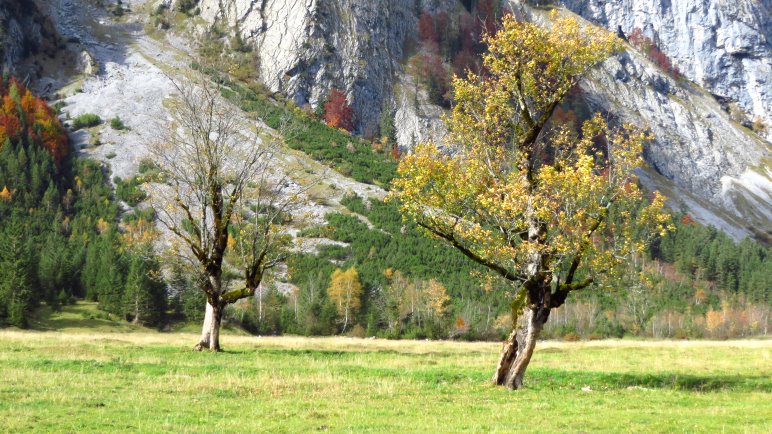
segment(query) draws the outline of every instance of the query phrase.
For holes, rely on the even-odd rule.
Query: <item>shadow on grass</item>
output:
[[[118,319],[98,309],[97,303],[93,302],[81,302],[71,305],[66,305],[57,310],[53,310],[50,306],[44,304],[37,309],[30,321],[29,325],[31,330],[43,331],[55,331],[69,329],[79,329],[97,331],[114,331],[123,332],[131,330],[137,327],[132,327],[126,322]]]
[[[42,323],[33,323],[31,329],[39,331],[56,331],[64,329],[94,329],[99,330],[117,327],[115,321],[90,318],[86,318],[82,319],[49,319]]]
[[[489,354],[481,351],[456,352],[434,351],[421,353],[388,349],[369,349],[352,347],[343,349],[319,349],[297,348],[279,348],[258,346],[253,348],[235,348],[225,347],[220,353],[239,355],[250,354],[258,354],[262,357],[276,358],[297,357],[309,358],[315,360],[343,360],[356,359],[364,357],[379,360],[385,358],[399,358],[414,359],[416,366],[423,365],[434,365],[439,364],[435,359],[464,359]]]
[[[755,375],[705,375],[668,372],[648,373],[631,373],[563,370],[543,368],[532,368],[526,373],[527,387],[537,389],[577,389],[588,386],[596,390],[649,389],[706,392],[727,390],[749,392],[772,392],[772,381],[767,376]],[[256,348],[232,350],[225,349],[222,353],[238,356],[254,354],[264,359],[274,360],[283,363],[296,358],[312,359],[303,366],[313,371],[315,362],[333,362],[332,370],[342,374],[365,378],[369,377],[376,378],[409,377],[417,381],[434,385],[460,383],[483,383],[488,381],[491,373],[462,366],[436,365],[417,361],[413,368],[378,366],[390,357],[426,357],[426,355],[399,352],[390,350],[360,351],[309,349]],[[352,359],[364,357],[372,358],[372,364],[350,363]],[[430,356],[438,356],[435,352]]]
[[[583,371],[569,371],[550,369],[534,369],[526,374],[526,382],[530,383],[531,387],[540,388],[572,388],[588,386],[594,389],[604,390],[617,389],[662,389],[707,392],[727,390],[751,392],[772,392],[772,381],[768,376],[756,375],[701,375],[666,372],[658,373],[626,373]]]

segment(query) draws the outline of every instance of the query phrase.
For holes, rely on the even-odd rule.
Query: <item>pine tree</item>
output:
[[[32,286],[31,265],[33,261],[26,230],[23,224],[23,218],[18,214],[14,214],[4,223],[4,227],[0,233],[0,323],[4,322],[14,326],[27,327],[27,316],[34,306],[36,299]]]
[[[119,268],[117,263],[111,259],[107,259],[112,255],[105,255],[104,259],[101,264],[97,279],[97,285],[99,289],[98,298],[100,309],[118,315],[122,313],[121,305],[123,288],[123,283],[120,274]]]
[[[45,242],[46,248],[41,251],[38,264],[38,281],[44,297],[49,303],[56,307],[58,304],[58,298],[59,292],[69,285],[68,278],[69,266],[67,258],[66,242],[62,236],[54,232],[47,237]]]
[[[107,312],[119,315],[123,314],[122,303],[124,284],[122,276],[124,275],[120,256],[114,247],[115,241],[115,233],[109,232],[102,235],[100,242],[101,246],[96,281],[96,288],[98,296],[99,305],[101,309]]]
[[[123,296],[123,306],[126,319],[145,326],[154,326],[160,324],[163,318],[166,306],[165,288],[161,278],[160,267],[154,257],[150,248],[146,248],[142,253],[132,253]]]
[[[381,136],[386,143],[394,143],[396,138],[394,120],[394,113],[391,107],[391,103],[389,100],[385,100],[383,105],[381,114],[380,123],[380,132]]]
[[[203,320],[207,301],[205,293],[201,289],[194,275],[192,270],[186,270],[177,264],[174,264],[172,271],[172,276],[170,280],[170,301],[175,304],[174,309],[175,313],[184,317],[185,321],[194,322],[199,322]]]
[[[93,237],[89,242],[85,257],[84,265],[81,274],[81,281],[84,291],[84,296],[87,300],[96,301],[98,297],[98,287],[97,278],[98,280],[101,246],[98,237]]]

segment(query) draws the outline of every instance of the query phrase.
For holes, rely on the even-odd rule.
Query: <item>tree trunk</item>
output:
[[[348,301],[347,301],[345,309],[345,313],[344,322],[343,328],[341,333],[345,333],[348,323]]]
[[[207,302],[205,315],[200,342],[194,347],[195,350],[200,351],[207,349],[211,351],[220,351],[219,338],[220,327],[222,318],[223,309],[219,306],[215,308],[211,304]]]
[[[257,289],[259,296],[259,314],[258,319],[259,317],[259,322],[262,323],[263,319],[263,299],[262,301],[263,295],[263,291],[262,287],[261,287]]]
[[[133,324],[139,324],[140,322],[140,315],[139,308],[138,297],[139,296],[135,297],[134,316],[132,323]]]
[[[513,330],[502,346],[500,357],[493,379],[494,383],[512,389],[522,389],[525,372],[534,350],[537,339],[549,314],[549,308],[525,307],[523,322],[514,326]]]

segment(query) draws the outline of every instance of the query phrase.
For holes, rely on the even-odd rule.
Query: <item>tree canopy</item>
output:
[[[433,236],[443,239],[472,259],[511,283],[512,312],[516,319],[524,307],[532,340],[515,345],[510,360],[496,382],[518,388],[531,353],[522,349],[532,346],[551,309],[561,306],[570,292],[586,288],[620,264],[632,253],[643,251],[650,235],[665,231],[669,217],[663,212],[664,198],[656,192],[648,198],[638,187],[633,171],[643,164],[641,152],[648,135],[630,124],[612,128],[599,113],[586,121],[579,132],[548,122],[556,107],[589,69],[620,48],[615,36],[603,30],[581,27],[575,19],[553,15],[550,29],[505,16],[501,30],[485,39],[489,50],[483,57],[484,73],[453,79],[455,105],[448,120],[449,138],[444,149],[432,143],[422,144],[401,161],[391,198],[401,201],[402,211]],[[522,352],[518,364],[513,358]]]
[[[345,331],[348,325],[359,310],[361,306],[362,285],[360,281],[358,271],[353,267],[346,270],[337,269],[332,273],[330,285],[327,289],[328,295],[335,304],[339,315],[343,317],[343,331]]]
[[[225,306],[255,294],[266,273],[284,260],[289,238],[280,227],[299,203],[304,189],[294,183],[290,175],[275,170],[279,141],[275,136],[257,127],[257,123],[242,112],[235,101],[226,101],[218,87],[202,77],[192,82],[175,84],[178,95],[173,108],[176,121],[164,131],[164,136],[152,147],[165,183],[155,186],[152,197],[161,223],[173,233],[189,252],[176,251],[191,264],[207,298],[206,315],[198,349],[219,350],[219,328]],[[231,287],[224,277],[228,265],[240,270],[243,276],[243,286]]]

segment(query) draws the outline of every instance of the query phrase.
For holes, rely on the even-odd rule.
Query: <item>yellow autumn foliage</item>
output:
[[[337,269],[332,273],[330,285],[327,290],[329,297],[335,304],[339,314],[346,317],[351,316],[358,311],[361,306],[362,285],[357,270],[353,267],[346,270]]]
[[[450,301],[450,297],[447,293],[445,286],[435,279],[431,279],[426,284],[423,291],[427,307],[427,309],[431,316],[440,317],[446,313]]]
[[[505,17],[501,31],[486,39],[490,51],[483,56],[485,76],[473,75],[454,79],[454,108],[446,120],[450,134],[444,148],[432,143],[421,144],[401,160],[390,198],[400,202],[403,213],[432,235],[442,239],[518,287],[528,282],[567,293],[585,287],[614,270],[629,254],[642,251],[652,234],[668,230],[669,216],[663,211],[665,198],[656,192],[648,197],[639,189],[634,171],[643,165],[642,148],[651,137],[631,124],[612,129],[599,113],[586,121],[579,132],[548,123],[556,107],[587,71],[619,49],[620,41],[612,34],[600,29],[583,27],[574,19],[553,15],[551,28],[516,21],[512,16]]]
[[[5,187],[0,191],[0,200],[5,201],[10,201],[12,197],[12,193],[9,191],[7,186],[3,186]]]

